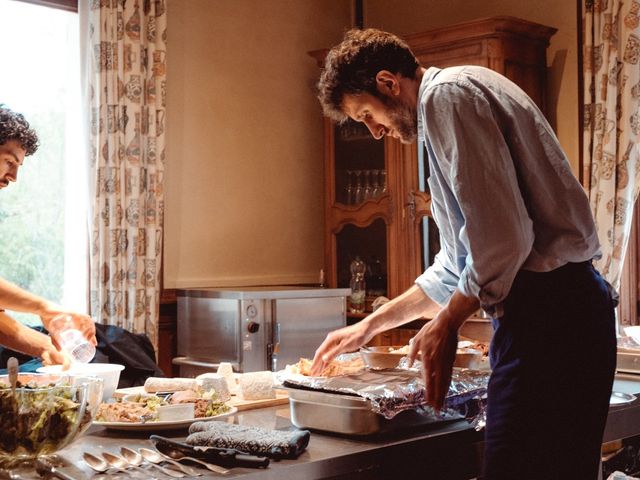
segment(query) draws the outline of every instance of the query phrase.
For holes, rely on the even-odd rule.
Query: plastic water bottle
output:
[[[58,330],[57,337],[58,342],[61,348],[69,355],[73,362],[80,363],[89,363],[95,355],[96,349],[94,345],[88,341],[84,335],[80,331],[75,328],[70,315],[60,315],[51,320],[51,325]]]

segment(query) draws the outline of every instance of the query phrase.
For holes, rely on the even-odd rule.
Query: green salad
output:
[[[18,382],[15,393],[8,384],[0,383],[0,451],[10,455],[28,455],[53,452],[64,446],[70,435],[81,429],[92,420],[89,410],[82,407],[81,400],[75,397],[82,395],[80,390],[66,386],[51,385],[44,387],[33,384],[22,384]]]

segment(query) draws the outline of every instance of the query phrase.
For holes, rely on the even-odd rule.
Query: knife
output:
[[[157,450],[166,455],[177,460],[182,457],[189,456],[228,468],[238,467],[257,468],[266,468],[270,462],[270,458],[251,455],[235,449],[212,447],[198,446],[194,446],[179,442],[157,435],[151,435],[149,438],[154,444]]]

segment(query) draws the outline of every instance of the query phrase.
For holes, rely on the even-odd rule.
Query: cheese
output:
[[[197,376],[196,378],[202,390],[207,392],[213,389],[220,401],[225,402],[230,401],[231,395],[227,381],[223,375],[215,373],[207,373]]]
[[[240,377],[239,383],[240,389],[240,396],[245,400],[259,400],[277,398],[273,386],[273,374],[269,371],[260,371],[258,372],[253,372],[243,373]]]
[[[238,393],[237,375],[233,373],[233,368],[231,363],[225,362],[220,362],[219,367],[218,365],[217,373],[222,375],[226,379],[228,388],[232,395],[237,395]]]

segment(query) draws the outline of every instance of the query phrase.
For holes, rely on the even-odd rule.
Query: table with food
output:
[[[116,388],[121,367],[104,364],[75,365],[66,373],[48,367],[40,374],[18,374],[17,378],[0,377],[0,478],[48,478],[86,479],[98,476],[152,478],[243,478],[247,479],[314,478],[391,478],[392,474],[411,479],[430,471],[428,478],[466,479],[476,477],[482,431],[484,400],[489,373],[485,346],[461,341],[445,409],[438,413],[426,406],[419,364],[407,364],[408,346],[370,347],[334,359],[318,377],[309,376],[310,359],[304,359],[277,372],[234,372],[230,364],[220,363],[218,369],[192,378],[147,378],[143,386]]]

